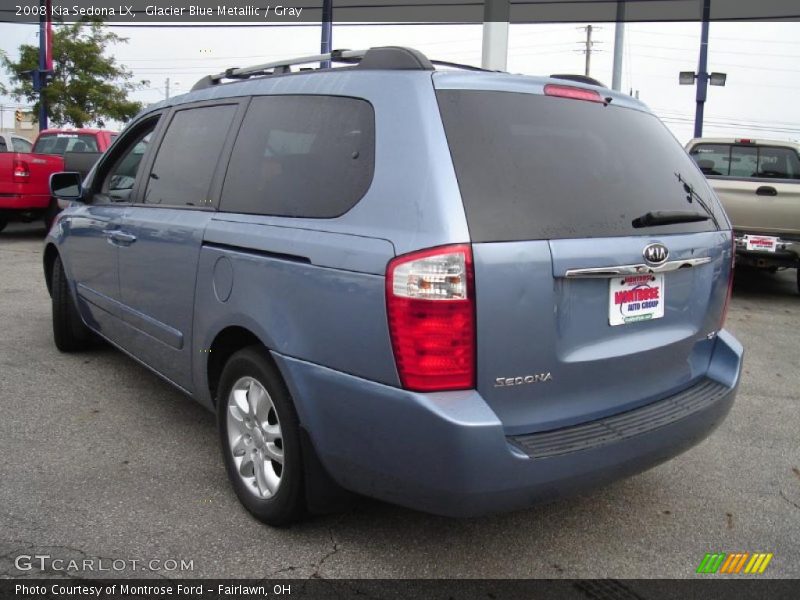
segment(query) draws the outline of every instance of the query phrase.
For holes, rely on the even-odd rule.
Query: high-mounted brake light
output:
[[[731,259],[728,286],[725,301],[719,326],[720,331],[724,327],[732,294],[735,269],[736,246],[735,235],[732,234]]]
[[[416,252],[395,258],[388,264],[386,280],[388,323],[396,363],[402,386],[406,389],[417,391],[439,391],[475,388],[475,316],[472,253],[469,245],[452,245]]]
[[[544,88],[544,94],[548,96],[559,97],[596,102],[601,103],[605,103],[603,97],[595,90],[591,90],[577,87],[552,84],[547,84]]]
[[[753,139],[745,138],[735,139],[735,143],[740,144],[746,144],[750,145],[755,144],[756,141]]]
[[[12,181],[19,183],[23,183],[29,181],[30,176],[30,172],[29,167],[26,161],[16,159],[13,161],[12,174]]]

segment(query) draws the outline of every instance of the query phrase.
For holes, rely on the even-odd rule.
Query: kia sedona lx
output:
[[[78,351],[97,337],[106,340],[217,414],[225,467],[239,499],[254,516],[276,526],[325,509],[351,492],[434,513],[461,517],[515,509],[635,474],[671,458],[701,441],[723,421],[734,400],[741,370],[742,347],[723,327],[731,286],[733,243],[730,223],[700,171],[662,123],[640,101],[585,81],[512,75],[439,64],[410,49],[390,47],[332,54],[345,67],[292,72],[296,65],[320,61],[319,55],[229,71],[200,80],[191,92],[151,106],[133,120],[82,183],[77,173],[54,174],[50,187],[65,208],[45,240],[44,269],[52,301],[55,345],[62,351]]]

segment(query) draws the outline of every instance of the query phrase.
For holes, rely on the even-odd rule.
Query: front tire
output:
[[[304,472],[299,433],[299,421],[287,388],[264,349],[257,345],[236,352],[227,362],[221,375],[217,399],[218,424],[225,467],[238,499],[252,515],[261,521],[274,526],[284,526],[297,520],[304,514]]]
[[[52,293],[52,316],[54,343],[58,350],[62,352],[74,352],[86,349],[90,345],[91,333],[82,321],[73,301],[68,282],[60,257],[55,258],[52,269]]]
[[[2,232],[5,228],[7,226],[8,222],[6,219],[0,218],[0,232]]]

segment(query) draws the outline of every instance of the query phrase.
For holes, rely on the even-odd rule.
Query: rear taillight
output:
[[[550,96],[582,100],[601,103],[605,103],[604,99],[597,91],[578,87],[552,84],[548,84],[544,86],[544,95]]]
[[[26,161],[15,159],[13,162],[12,181],[19,183],[23,183],[29,181],[30,177],[30,172],[29,167]]]
[[[732,231],[731,259],[728,286],[725,301],[719,326],[720,331],[724,326],[732,294],[735,269],[736,245],[735,236]]]
[[[386,286],[388,321],[395,359],[402,386],[406,389],[417,391],[441,391],[473,388],[475,384],[475,306],[474,281],[471,247],[465,244],[440,247],[412,253],[393,259],[387,267]]]

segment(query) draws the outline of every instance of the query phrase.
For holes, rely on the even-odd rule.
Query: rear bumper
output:
[[[699,401],[683,402],[682,411],[655,410],[656,416],[628,414],[640,429],[623,436],[598,436],[580,446],[541,457],[519,440],[527,436],[507,437],[498,418],[475,391],[417,394],[364,380],[280,355],[275,357],[288,382],[302,422],[309,431],[319,457],[333,478],[343,487],[362,494],[428,512],[450,516],[473,516],[529,506],[537,502],[574,493],[646,470],[682,452],[704,439],[722,422],[733,404],[741,370],[742,346],[725,330],[718,335],[706,380],[697,384],[713,390]],[[653,410],[653,405],[638,410]]]
[[[744,236],[746,232],[735,231],[736,257],[737,264],[765,267],[777,266],[790,267],[798,267],[800,264],[800,241],[781,238],[779,235],[773,236],[778,238],[777,248],[775,252],[754,250],[747,250],[745,245]]]
[[[4,213],[13,212],[22,212],[24,211],[46,209],[49,205],[51,196],[38,194],[20,194],[0,193],[0,212]]]

